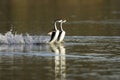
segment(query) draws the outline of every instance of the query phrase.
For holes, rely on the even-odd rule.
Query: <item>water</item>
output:
[[[52,45],[42,43],[40,44],[12,44],[1,44],[0,49],[0,79],[5,80],[32,80],[42,79],[43,80],[76,80],[80,79],[85,80],[91,79],[89,80],[97,80],[95,79],[102,80],[119,80],[120,78],[120,67],[119,69],[120,63],[120,37],[118,36],[66,36],[64,44],[50,44]],[[41,36],[30,36],[33,38],[38,38]],[[48,38],[48,35],[43,37]]]
[[[120,10],[119,6],[120,2],[119,0],[74,0],[35,0],[0,0],[0,80],[120,80]],[[68,21],[62,25],[66,33],[65,42],[60,44],[48,44],[50,37],[46,34],[53,28],[54,20],[60,18],[65,19]],[[13,27],[13,31],[10,31],[11,27]],[[59,26],[59,24],[56,25]]]

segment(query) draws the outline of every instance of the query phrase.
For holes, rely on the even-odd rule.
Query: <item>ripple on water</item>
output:
[[[44,74],[50,74],[53,72],[57,74],[58,71],[63,73],[61,74],[58,73],[58,74],[62,76],[62,74],[65,74],[66,78],[69,80],[73,79],[77,79],[90,80],[88,79],[94,80],[98,79],[99,80],[111,80],[115,79],[118,80],[120,79],[119,75],[120,69],[119,70],[120,62],[120,58],[119,54],[120,50],[120,37],[118,36],[66,36],[64,45],[63,46],[59,45],[54,45],[52,46],[48,44],[31,44],[27,43],[32,41],[28,39],[30,38],[31,39],[32,38],[33,43],[36,43],[43,42],[49,39],[49,37],[47,36],[35,36],[27,35],[27,39],[26,40],[27,44],[1,44],[0,47],[0,63],[2,63],[2,65],[0,66],[5,66],[7,65],[11,67],[7,68],[4,68],[7,71],[9,68],[12,71],[14,69],[19,72],[19,69],[21,72],[21,69],[27,70],[32,72],[32,74],[35,73],[36,75],[36,71],[41,72],[41,69]],[[1,67],[0,70],[2,71],[3,68]],[[62,62],[59,64],[57,63]],[[43,74],[42,72],[41,76]],[[26,67],[21,67],[24,66]],[[61,54],[60,52],[61,50]]]

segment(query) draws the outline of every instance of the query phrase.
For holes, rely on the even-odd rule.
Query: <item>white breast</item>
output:
[[[58,43],[62,42],[65,36],[65,31],[62,31],[61,35],[59,37]]]

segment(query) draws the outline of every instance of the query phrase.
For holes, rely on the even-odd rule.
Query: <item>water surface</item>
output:
[[[120,61],[120,37],[118,36],[71,36],[67,36],[65,39],[66,42],[63,44],[56,44],[48,45],[50,44],[31,45],[27,44],[21,45],[1,45],[0,48],[0,78],[3,80],[29,80],[43,79],[46,80],[81,80],[79,79],[86,80],[97,80],[95,79],[102,80],[119,80],[120,78],[120,67],[119,69]]]

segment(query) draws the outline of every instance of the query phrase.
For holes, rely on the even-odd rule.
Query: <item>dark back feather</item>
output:
[[[59,40],[62,33],[62,31],[60,31],[59,35],[57,40]]]
[[[52,41],[54,37],[56,32],[52,32],[51,38],[50,41]]]

